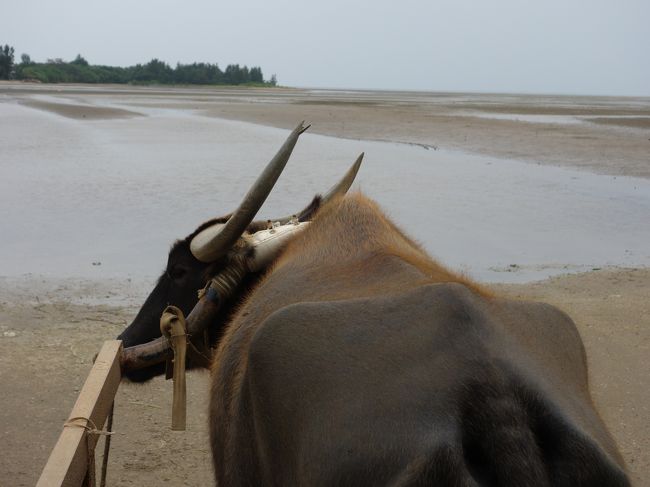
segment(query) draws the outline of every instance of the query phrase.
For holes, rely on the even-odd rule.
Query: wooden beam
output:
[[[122,342],[118,340],[111,340],[104,343],[87,378],[69,417],[70,418],[88,418],[96,425],[98,429],[102,429],[121,380],[120,359],[122,348]],[[59,438],[39,479],[37,487],[80,487],[86,475],[88,463],[88,440],[90,447],[94,449],[98,439],[98,435],[90,434],[87,439],[88,432],[82,427],[64,426]],[[85,421],[74,421],[75,424],[85,424]],[[92,427],[92,423],[87,424]]]

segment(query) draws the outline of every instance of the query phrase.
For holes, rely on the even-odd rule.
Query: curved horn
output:
[[[329,190],[321,199],[321,205],[324,205],[337,196],[346,194],[353,182],[358,172],[365,153],[362,152],[340,181]]]
[[[308,129],[310,125],[304,126],[302,121],[291,133],[283,145],[254,183],[242,202],[226,223],[221,226],[212,226],[207,228],[194,237],[190,244],[190,249],[193,255],[199,260],[206,263],[214,261],[225,254],[243,233],[263,204],[283,170],[300,135]]]
[[[351,186],[358,172],[365,153],[362,152],[358,157],[339,182],[332,187],[330,189],[320,200],[320,207],[326,204],[337,196],[345,195]],[[283,225],[289,223],[294,216],[292,215],[278,219],[272,219],[273,222],[278,222]],[[310,208],[308,207],[296,214],[299,215],[305,212]]]

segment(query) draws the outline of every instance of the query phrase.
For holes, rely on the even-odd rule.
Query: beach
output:
[[[404,231],[415,237],[435,258],[505,296],[551,302],[575,320],[587,350],[593,399],[620,448],[636,486],[650,476],[648,403],[650,403],[650,98],[632,98],[319,90],[49,85],[0,82],[1,183],[0,270],[0,421],[5,448],[0,463],[3,485],[34,485],[103,340],[115,338],[131,321],[164,266],[169,246],[208,218],[229,212],[292,127],[302,120],[312,123],[262,212],[264,218],[291,213],[331,186],[361,151],[367,154],[355,188],[375,199]],[[145,484],[194,485],[213,482],[207,434],[207,373],[193,372],[188,375],[188,432],[170,432],[171,384],[159,378],[145,385],[122,384],[116,398],[115,429],[109,467],[109,485],[135,486]],[[184,462],[171,461],[179,453]]]

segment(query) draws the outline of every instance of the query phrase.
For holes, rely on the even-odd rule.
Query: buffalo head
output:
[[[324,202],[346,192],[354,180],[364,154],[361,154],[343,178],[322,198],[317,196],[305,209],[295,215],[266,221],[252,221],[264,202],[284,168],[299,136],[308,128],[301,123],[289,136],[281,148],[257,179],[238,208],[230,215],[205,222],[184,239],[177,241],[170,250],[165,270],[132,322],[118,337],[126,349],[157,341],[161,344],[160,319],[162,313],[168,305],[174,305],[186,315],[190,314],[199,301],[198,292],[206,287],[213,278],[231,273],[234,268],[238,274],[237,282],[232,285],[245,288],[253,284],[278,254],[284,242],[307,222]],[[201,335],[213,344],[218,339],[236,300],[235,295],[220,305],[217,315],[212,315],[209,329]],[[164,372],[164,364],[161,362],[134,370],[125,370],[125,376],[134,382],[142,382]],[[279,231],[266,229],[278,225],[282,227]],[[271,239],[265,232],[275,233]]]

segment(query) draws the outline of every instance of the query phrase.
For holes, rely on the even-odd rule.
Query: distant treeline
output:
[[[80,54],[72,61],[66,62],[61,59],[48,59],[46,63],[34,63],[28,54],[22,54],[20,63],[14,63],[14,48],[10,46],[0,46],[0,79],[37,80],[44,83],[121,83],[144,84],[186,84],[247,85],[274,86],[278,83],[274,74],[269,80],[265,80],[260,67],[249,67],[236,64],[229,65],[222,71],[217,64],[204,63],[178,64],[173,68],[166,63],[157,59],[152,60],[146,64],[139,64],[129,67],[119,67],[96,65],[91,65]]]

